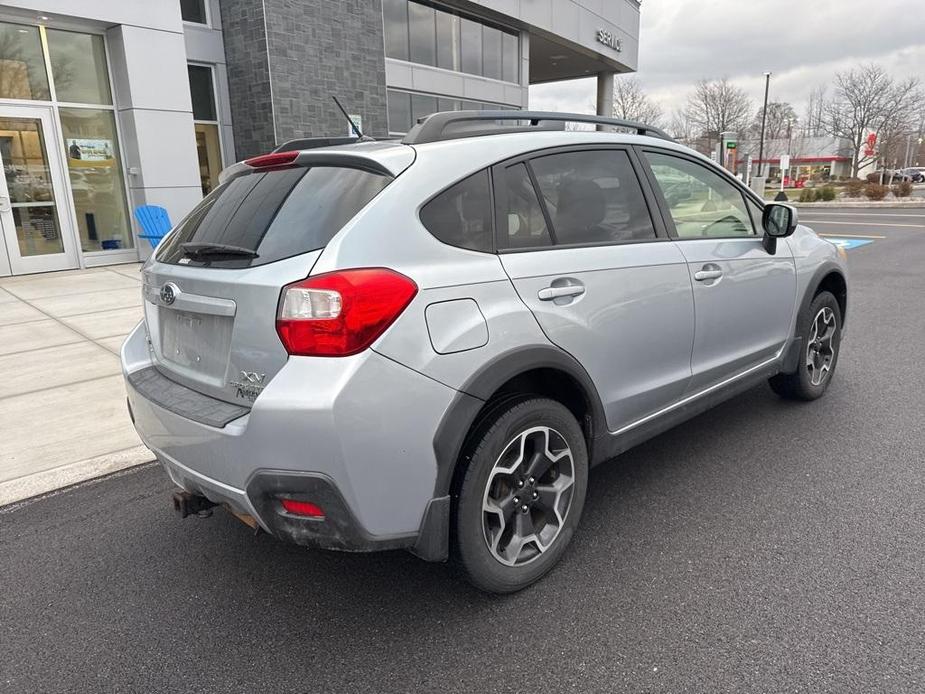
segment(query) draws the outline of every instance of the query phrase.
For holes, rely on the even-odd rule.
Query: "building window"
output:
[[[188,65],[188,71],[201,184],[203,195],[210,193],[218,184],[218,177],[222,168],[222,162],[217,113],[215,102],[212,67],[200,65]]]
[[[483,75],[487,77],[500,80],[502,76],[502,31],[483,25],[482,30],[483,60],[482,58],[483,71]]]
[[[483,66],[482,59],[482,25],[472,20],[462,18],[461,23],[461,71],[467,73],[481,75]]]
[[[385,51],[387,57],[517,83],[519,79],[519,34],[413,0],[383,0],[383,22],[385,38]]]
[[[183,21],[188,22],[202,24],[208,24],[208,19],[206,7],[206,0],[180,0],[181,16]]]
[[[46,34],[56,97],[58,101],[65,102],[110,105],[112,101],[107,69],[103,37],[99,35],[85,34],[68,31],[47,29]]]
[[[82,250],[88,252],[129,249],[134,246],[128,216],[123,174],[116,132],[114,114],[111,109],[60,107],[59,111]]]
[[[50,100],[49,85],[38,27],[4,23],[0,23],[0,98],[35,100]]]
[[[519,46],[518,36],[504,32],[502,34],[502,80],[510,82],[518,82],[519,78],[519,67],[520,63]]]
[[[436,65],[435,20],[435,12],[433,7],[413,2],[408,5],[409,23],[410,49],[409,53],[411,62],[427,65]]]
[[[515,106],[487,102],[465,101],[429,94],[413,93],[392,89],[387,89],[389,129],[390,133],[397,135],[406,133],[414,125],[418,118],[440,111],[473,110],[518,110]]]
[[[436,40],[437,62],[438,67],[456,71],[460,71],[460,17],[441,10],[436,10]]]
[[[402,60],[408,60],[409,54],[409,31],[408,0],[383,0],[384,39],[386,56]]]

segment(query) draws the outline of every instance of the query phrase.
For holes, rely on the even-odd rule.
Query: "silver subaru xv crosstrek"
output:
[[[220,185],[172,230],[143,268],[144,319],[121,349],[130,410],[137,431],[179,488],[173,502],[183,516],[220,504],[253,527],[298,544],[351,551],[405,548],[427,561],[454,560],[477,587],[499,593],[518,590],[541,578],[561,558],[580,520],[591,467],[766,379],[779,396],[810,401],[824,394],[836,367],[846,314],[847,277],[844,253],[799,224],[793,207],[765,203],[719,166],[647,125],[570,114],[462,111],[424,117],[402,141],[296,141],[227,169]],[[565,131],[563,122],[590,121],[622,132]]]

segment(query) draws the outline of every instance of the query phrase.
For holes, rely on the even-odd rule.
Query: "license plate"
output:
[[[161,306],[160,320],[162,340],[161,345],[164,359],[184,368],[192,370],[204,376],[219,378],[224,376],[230,345],[232,322],[231,317],[181,311]]]

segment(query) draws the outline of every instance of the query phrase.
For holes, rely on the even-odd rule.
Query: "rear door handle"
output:
[[[716,269],[703,269],[694,273],[694,279],[698,281],[704,281],[717,279],[721,278],[723,274],[722,270]]]
[[[584,286],[580,285],[567,285],[565,286],[552,286],[541,289],[538,293],[538,299],[545,301],[550,301],[562,297],[571,297],[583,294],[585,290]]]

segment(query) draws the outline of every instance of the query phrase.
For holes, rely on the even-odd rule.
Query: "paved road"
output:
[[[925,690],[925,232],[925,209],[899,219],[857,210],[805,211],[819,230],[886,237],[849,252],[854,277],[849,330],[836,379],[825,400],[805,405],[782,402],[761,386],[594,471],[583,526],[563,564],[534,589],[504,599],[484,597],[452,577],[444,566],[423,564],[405,553],[359,556],[311,552],[253,535],[221,512],[206,520],[176,520],[169,508],[169,484],[153,466],[0,513],[0,691],[23,692],[524,692],[916,692]]]

